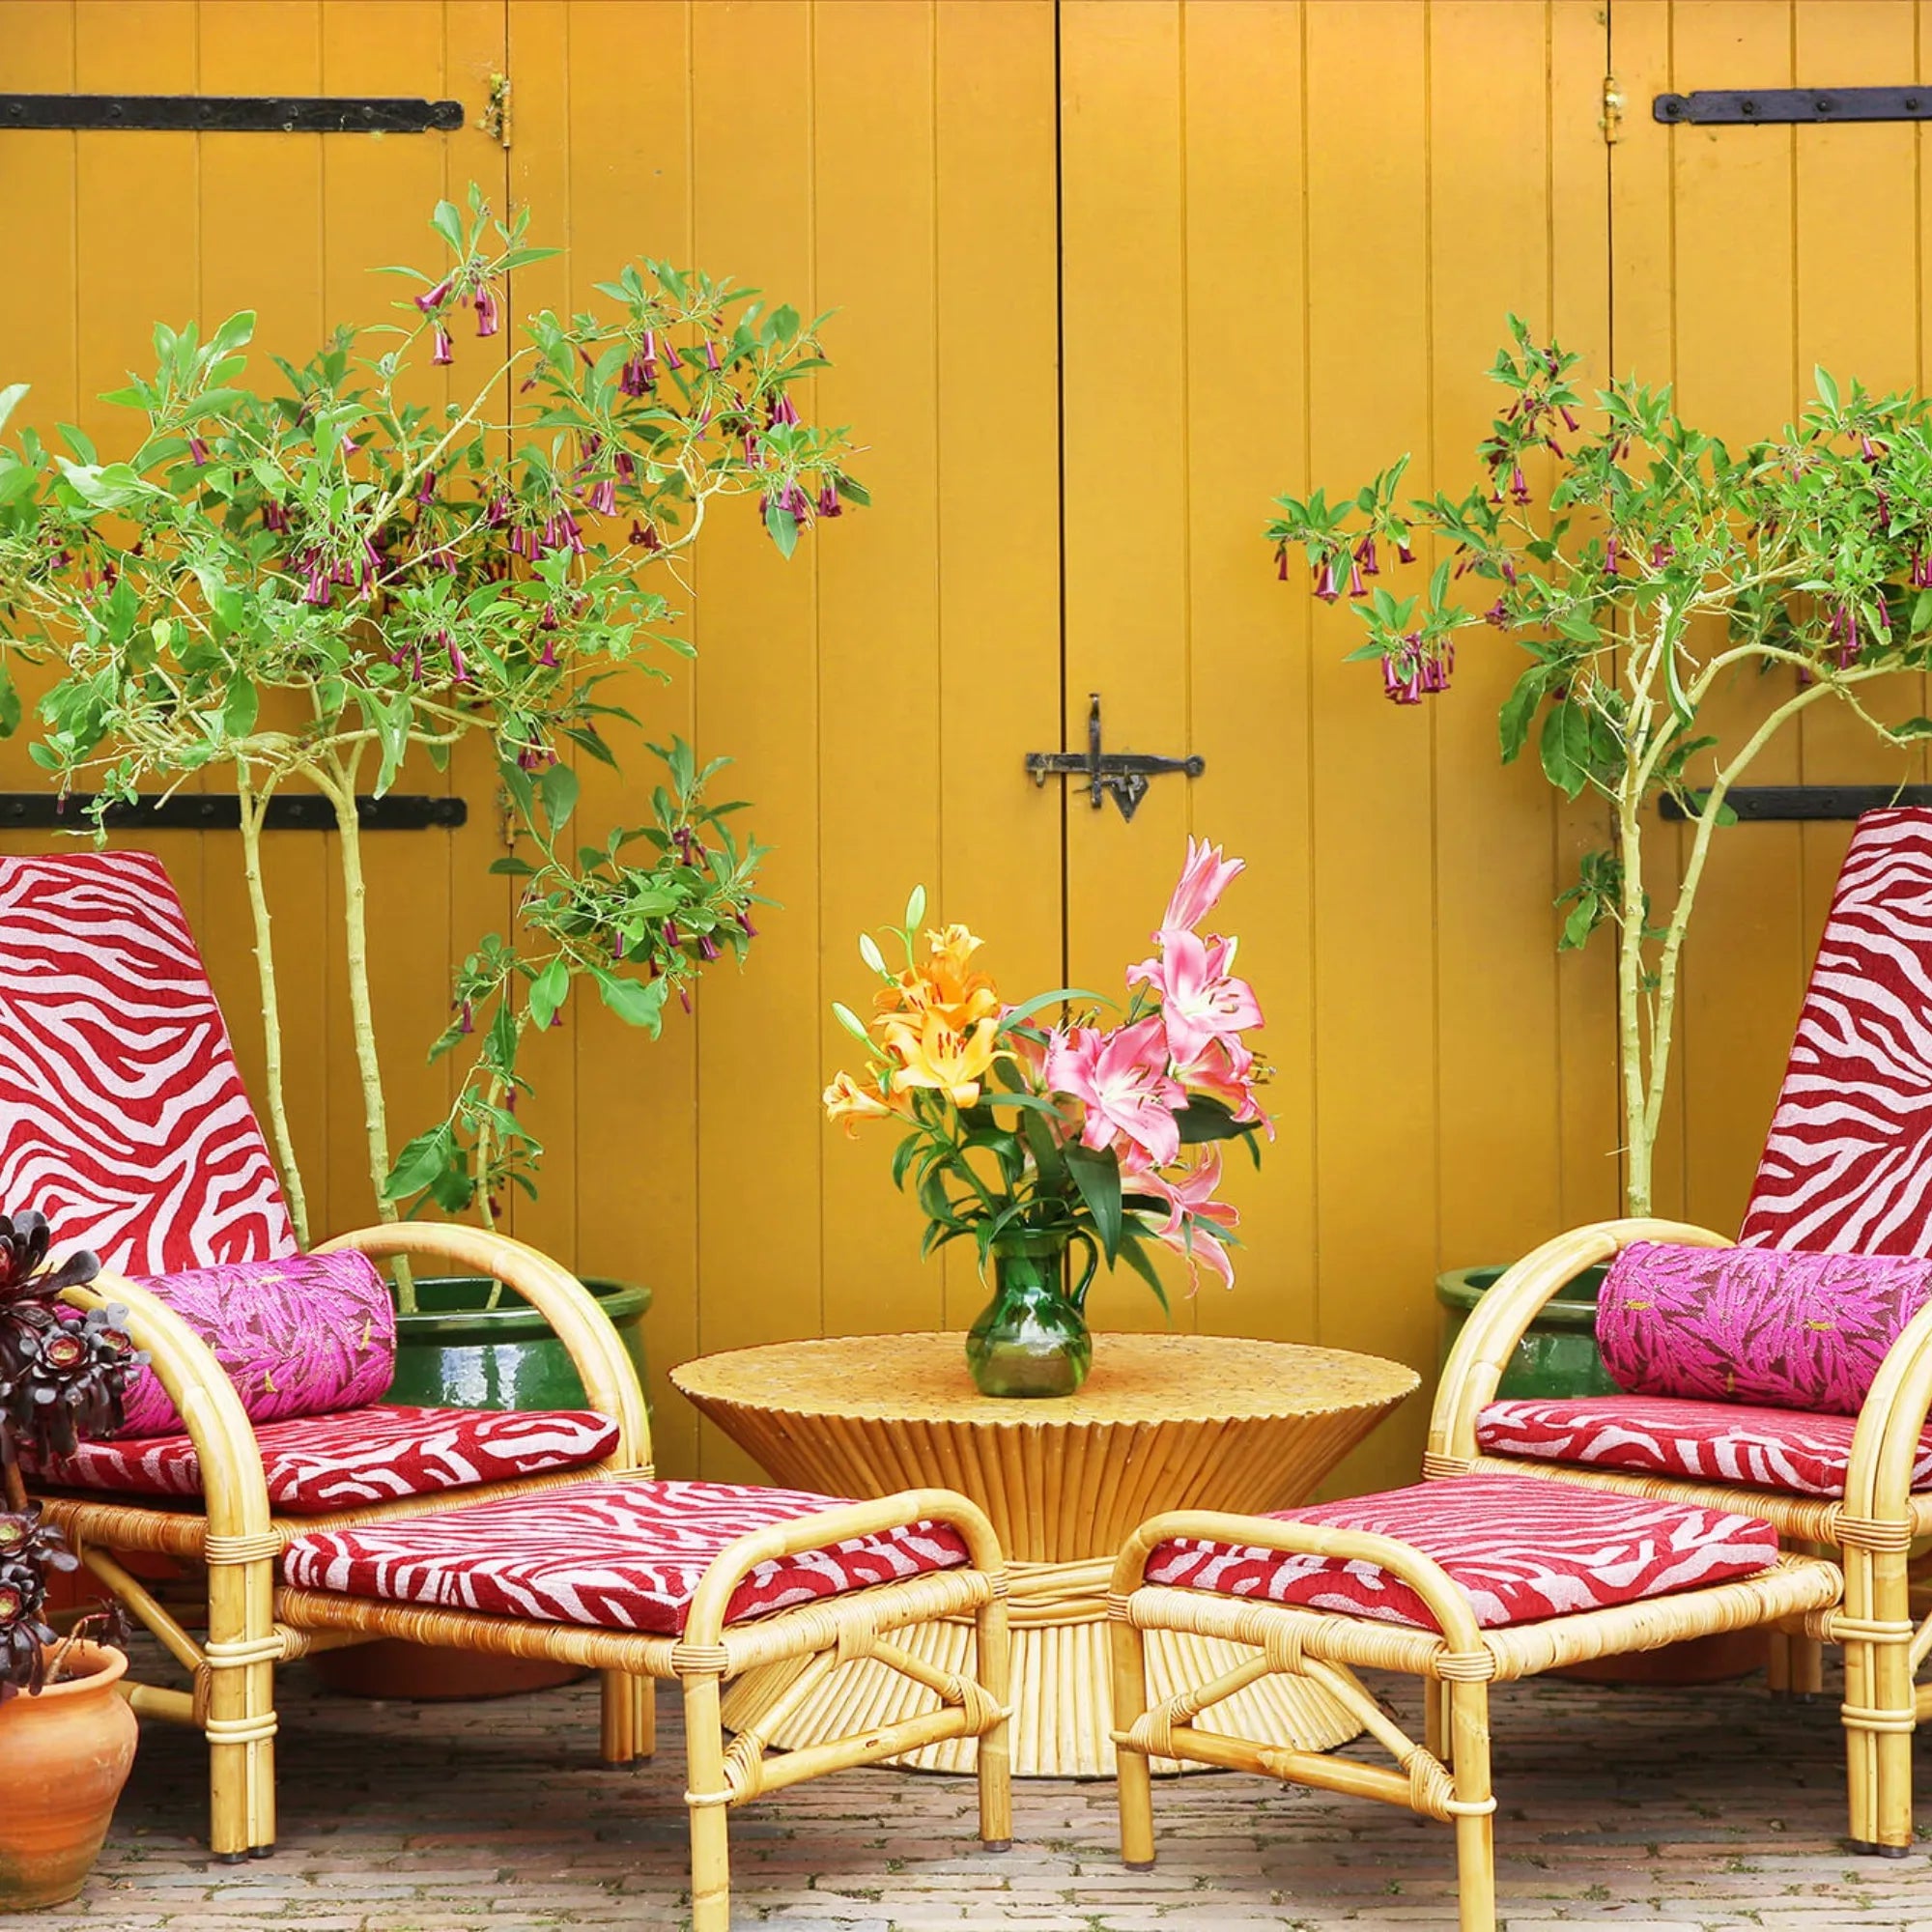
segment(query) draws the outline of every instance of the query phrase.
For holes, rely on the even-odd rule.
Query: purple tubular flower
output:
[[[744,457],[748,464],[756,465],[760,464],[759,449],[759,440],[756,435],[748,432],[743,439]]]
[[[554,632],[559,628],[559,621],[554,603],[546,603],[538,627],[545,632]]]
[[[678,987],[678,995],[683,1010],[688,1014],[692,1012],[693,1007],[689,992],[681,983]]]
[[[286,508],[275,499],[267,499],[262,506],[262,524],[265,530],[273,533],[284,533],[289,529],[290,521]]]
[[[1619,539],[1613,533],[1606,541],[1605,551],[1605,569],[1606,574],[1614,576],[1620,570],[1621,547]]]
[[[681,943],[679,932],[674,921],[667,917],[661,928],[662,937],[666,946],[676,949]]]
[[[425,474],[417,492],[416,498],[419,504],[427,505],[435,501],[437,491],[437,477],[434,470],[428,470]]]
[[[1277,575],[1278,581],[1287,582],[1291,579],[1291,564],[1287,545],[1283,542],[1276,547]]]
[[[842,507],[836,485],[828,480],[821,485],[817,500],[817,514],[822,518],[836,518],[842,515]]]
[[[714,961],[720,956],[721,949],[708,933],[698,939],[697,945],[701,957],[707,961]]]
[[[1510,614],[1505,601],[1499,597],[1484,614],[1485,621],[1501,631],[1510,627]]]
[[[554,641],[547,639],[539,661],[542,667],[548,668],[555,668],[558,662]]]
[[[1379,576],[1376,540],[1373,534],[1369,534],[1355,547],[1354,559],[1365,576]]]
[[[1367,589],[1359,563],[1351,561],[1350,574],[1349,596],[1352,599],[1359,599],[1367,596]]]
[[[441,325],[438,324],[434,331],[434,346],[431,359],[433,366],[448,366],[454,361],[450,337]]]
[[[613,515],[616,509],[615,487],[611,478],[602,478],[592,485],[585,497],[587,505],[593,513],[601,515]]]
[[[758,930],[753,922],[747,909],[739,908],[735,915],[737,923],[749,938],[757,936]]]
[[[673,345],[667,339],[661,344],[661,352],[664,367],[668,370],[675,370],[682,367],[682,361]]]
[[[1329,603],[1336,601],[1340,594],[1337,583],[1333,559],[1327,559],[1320,566],[1313,593],[1320,600]]]
[[[415,304],[425,315],[440,308],[451,296],[452,282],[446,278],[434,287],[414,298]]]
[[[486,525],[492,527],[498,527],[507,520],[511,506],[510,499],[506,494],[499,492],[491,497],[486,507],[485,518]]]
[[[1525,504],[1531,501],[1531,496],[1520,465],[1513,467],[1510,487],[1512,500],[1519,505]]]
[[[707,337],[703,344],[703,353],[707,370],[716,373],[723,367],[715,342]]]
[[[471,1004],[466,1000],[462,1006],[460,1025],[460,1032],[466,1036],[473,1033],[473,1013]]]
[[[635,459],[627,451],[617,451],[613,457],[613,468],[618,480],[628,485],[635,484],[637,472]]]
[[[773,424],[795,425],[799,420],[798,412],[787,392],[781,388],[768,402],[768,421]]]
[[[1559,406],[1559,412],[1567,429],[1574,434],[1579,427],[1579,420],[1574,412],[1566,406]]]
[[[1398,561],[1404,564],[1408,564],[1414,561],[1414,553],[1406,541],[1398,542],[1397,550]]]
[[[476,316],[476,333],[479,338],[492,336],[499,330],[499,308],[494,291],[486,284],[479,287],[473,299]]]
[[[197,435],[190,434],[187,445],[188,453],[193,463],[198,467],[205,466],[209,460],[209,449],[203,439]]]

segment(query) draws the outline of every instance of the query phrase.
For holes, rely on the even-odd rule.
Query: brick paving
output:
[[[84,1899],[62,1915],[13,1918],[20,1932],[223,1928],[223,1932],[502,1932],[579,1925],[674,1928],[687,1924],[681,1752],[670,1696],[663,1696],[660,1756],[637,1774],[598,1768],[594,1686],[469,1705],[380,1705],[316,1694],[299,1667],[285,1673],[281,1847],[274,1859],[230,1869],[201,1857],[203,1756],[190,1734],[151,1724],[107,1851]],[[912,1932],[917,1928],[1028,1928],[1030,1932],[1223,1932],[1223,1928],[1430,1927],[1455,1924],[1449,1832],[1384,1807],[1217,1775],[1164,1781],[1155,1788],[1161,1864],[1149,1876],[1123,1873],[1113,1852],[1110,1786],[1029,1781],[1018,1786],[1014,1851],[1000,1858],[975,1850],[968,1781],[865,1770],[779,1794],[733,1817],[737,1924],[808,1932]],[[1751,1682],[1697,1690],[1630,1690],[1543,1681],[1495,1697],[1499,1880],[1506,1932],[1603,1921],[1694,1932],[1932,1928],[1932,1879],[1924,1851],[1892,1862],[1845,1853],[1835,1699],[1775,1703]],[[1416,1723],[1409,1686],[1382,1685],[1406,1723]]]

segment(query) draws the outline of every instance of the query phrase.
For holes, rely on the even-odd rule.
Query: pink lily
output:
[[[1257,1098],[1252,1078],[1254,1055],[1239,1039],[1214,1038],[1194,1060],[1174,1065],[1174,1075],[1192,1094],[1199,1094],[1222,1103],[1237,1122],[1260,1122],[1270,1141],[1274,1138],[1274,1122],[1262,1109]]]
[[[1131,1195],[1151,1196],[1167,1203],[1167,1217],[1152,1236],[1186,1259],[1198,1289],[1199,1264],[1204,1262],[1231,1288],[1234,1280],[1233,1261],[1226,1245],[1202,1225],[1232,1230],[1238,1225],[1239,1213],[1232,1205],[1213,1200],[1222,1179],[1222,1155],[1219,1147],[1204,1148],[1194,1165],[1171,1181],[1142,1156],[1122,1155],[1122,1190]]]
[[[1167,1073],[1167,1053],[1160,1018],[1154,1016],[1107,1035],[1094,1028],[1076,1028],[1070,1036],[1056,1031],[1051,1037],[1046,1062],[1046,1079],[1051,1089],[1081,1100],[1087,1111],[1081,1143],[1094,1151],[1108,1148],[1121,1135],[1163,1165],[1177,1157],[1180,1141],[1176,1110],[1185,1104],[1185,1091]]]
[[[1158,993],[1168,1044],[1177,1063],[1198,1060],[1211,1040],[1229,1038],[1264,1021],[1250,984],[1231,974],[1237,941],[1216,937],[1206,941],[1190,930],[1163,929],[1157,936],[1162,955],[1134,966],[1127,974],[1128,984],[1147,984]]]
[[[1229,884],[1244,867],[1244,860],[1223,861],[1222,848],[1189,837],[1183,871],[1172,895],[1159,927],[1162,932],[1193,928],[1212,909]]]

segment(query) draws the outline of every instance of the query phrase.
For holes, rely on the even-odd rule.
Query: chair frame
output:
[[[1909,1559],[1913,1539],[1932,1533],[1932,1492],[1913,1492],[1911,1479],[1918,1444],[1932,1410],[1932,1304],[1907,1323],[1884,1358],[1856,1422],[1843,1499],[1809,1497],[1759,1488],[1487,1454],[1477,1448],[1476,1425],[1534,1316],[1577,1274],[1642,1241],[1729,1249],[1736,1240],[1698,1226],[1654,1219],[1617,1219],[1575,1229],[1545,1242],[1514,1265],[1486,1293],[1453,1347],[1438,1386],[1424,1461],[1424,1477],[1499,1471],[1749,1513],[1771,1521],[1782,1537],[1829,1549],[1844,1570],[1844,1604],[1811,1634],[1842,1647],[1850,1840],[1856,1851],[1903,1858],[1913,1849],[1912,1740],[1918,1724],[1932,1714],[1932,1684],[1915,1685],[1932,1647],[1932,1616],[1914,1618]],[[1801,1637],[1774,1657],[1774,1689],[1816,1690],[1815,1647]]]
[[[679,1639],[394,1604],[277,1585],[278,1561],[291,1541],[315,1532],[615,1478],[650,1479],[648,1416],[630,1358],[606,1313],[563,1267],[524,1244],[480,1230],[406,1222],[339,1236],[315,1252],[354,1248],[379,1262],[404,1254],[493,1275],[545,1315],[568,1349],[593,1407],[618,1424],[618,1446],[598,1465],[319,1516],[274,1515],[254,1433],[240,1397],[206,1343],[151,1291],[106,1271],[64,1296],[75,1308],[124,1307],[130,1335],[178,1408],[202,1465],[203,1507],[152,1505],[38,1487],[32,1496],[78,1551],[85,1566],[193,1677],[193,1690],[125,1682],[124,1693],[137,1713],[200,1728],[210,1747],[211,1850],[222,1862],[270,1855],[275,1840],[275,1665],[318,1651],[387,1638],[588,1665],[602,1673],[601,1758],[615,1767],[651,1755],[655,1743],[654,1680],[678,1681],[686,1709],[695,1932],[729,1932],[728,1861],[724,1808],[802,1779],[961,1737],[978,1738],[980,1842],[1004,1851],[1011,1837],[1007,1696],[1010,1665],[1003,1551],[985,1516],[960,1495],[931,1490],[830,1509],[736,1539],[706,1569]],[[949,1523],[967,1543],[970,1566],[885,1583],[732,1626],[724,1617],[736,1585],[759,1563],[925,1520]],[[937,1699],[940,1707],[767,1761],[764,1740],[838,1664],[870,1656]],[[744,1668],[788,1661],[803,1665],[797,1679],[760,1722],[725,1745],[718,1713],[722,1683]],[[196,1560],[205,1567],[206,1637],[197,1638],[157,1592],[116,1560],[130,1550]],[[889,1632],[940,1617],[972,1621],[978,1636],[974,1676],[940,1673],[889,1641]],[[15,1506],[28,1496],[12,1471]]]
[[[1495,1932],[1495,1899],[1489,1687],[1566,1665],[1719,1632],[1770,1625],[1814,1631],[1843,1588],[1836,1567],[1814,1557],[1783,1557],[1759,1576],[1691,1591],[1492,1631],[1481,1630],[1463,1591],[1434,1559],[1400,1540],[1330,1525],[1184,1510],[1155,1517],[1132,1533],[1115,1565],[1107,1602],[1112,1634],[1122,1853],[1128,1869],[1151,1870],[1155,1860],[1150,1762],[1156,1756],[1244,1772],[1397,1805],[1455,1827],[1461,1932]],[[1158,1546],[1180,1537],[1374,1564],[1412,1587],[1435,1619],[1441,1633],[1258,1599],[1145,1583],[1146,1565]],[[1270,1746],[1202,1727],[1201,1713],[1270,1673],[1306,1676],[1334,1697],[1397,1762],[1394,1769],[1330,1754]],[[1249,1647],[1251,1657],[1210,1680],[1150,1705],[1145,1644],[1150,1630],[1213,1637]],[[1357,1666],[1401,1671],[1423,1681],[1427,1720],[1425,1742],[1409,1737],[1354,1674]]]

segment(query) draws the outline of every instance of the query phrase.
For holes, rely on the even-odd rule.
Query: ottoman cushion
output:
[[[1589,1611],[1756,1575],[1776,1561],[1779,1545],[1771,1524],[1752,1517],[1514,1476],[1470,1475],[1286,1512],[1272,1519],[1359,1530],[1401,1541],[1434,1559],[1464,1592],[1480,1627],[1493,1628]],[[1435,1630],[1436,1622],[1414,1591],[1377,1565],[1183,1539],[1157,1548],[1146,1571],[1147,1581],[1306,1606]]]
[[[499,1411],[375,1405],[353,1410],[258,1425],[255,1432],[271,1505],[292,1516],[317,1515],[589,1465],[610,1455],[619,1437],[615,1423],[593,1411]],[[184,1435],[159,1438],[80,1442],[73,1455],[49,1459],[39,1473],[53,1486],[151,1495],[199,1497],[203,1488],[198,1455],[191,1439]]]
[[[633,1479],[597,1482],[415,1517],[312,1534],[289,1546],[283,1573],[291,1584],[359,1597],[673,1636],[682,1633],[694,1593],[712,1560],[741,1536],[838,1505],[835,1498],[763,1488]],[[923,1522],[759,1565],[749,1574],[731,1599],[726,1621],[737,1622],[878,1583],[965,1564],[969,1552],[954,1530]]]
[[[1490,1405],[1477,1424],[1477,1443],[1484,1453],[1745,1485],[1827,1498],[1844,1496],[1856,1417],[1684,1399],[1620,1396],[1557,1400],[1518,1399]],[[1919,1440],[1911,1476],[1914,1490],[1932,1487],[1932,1428]]]

